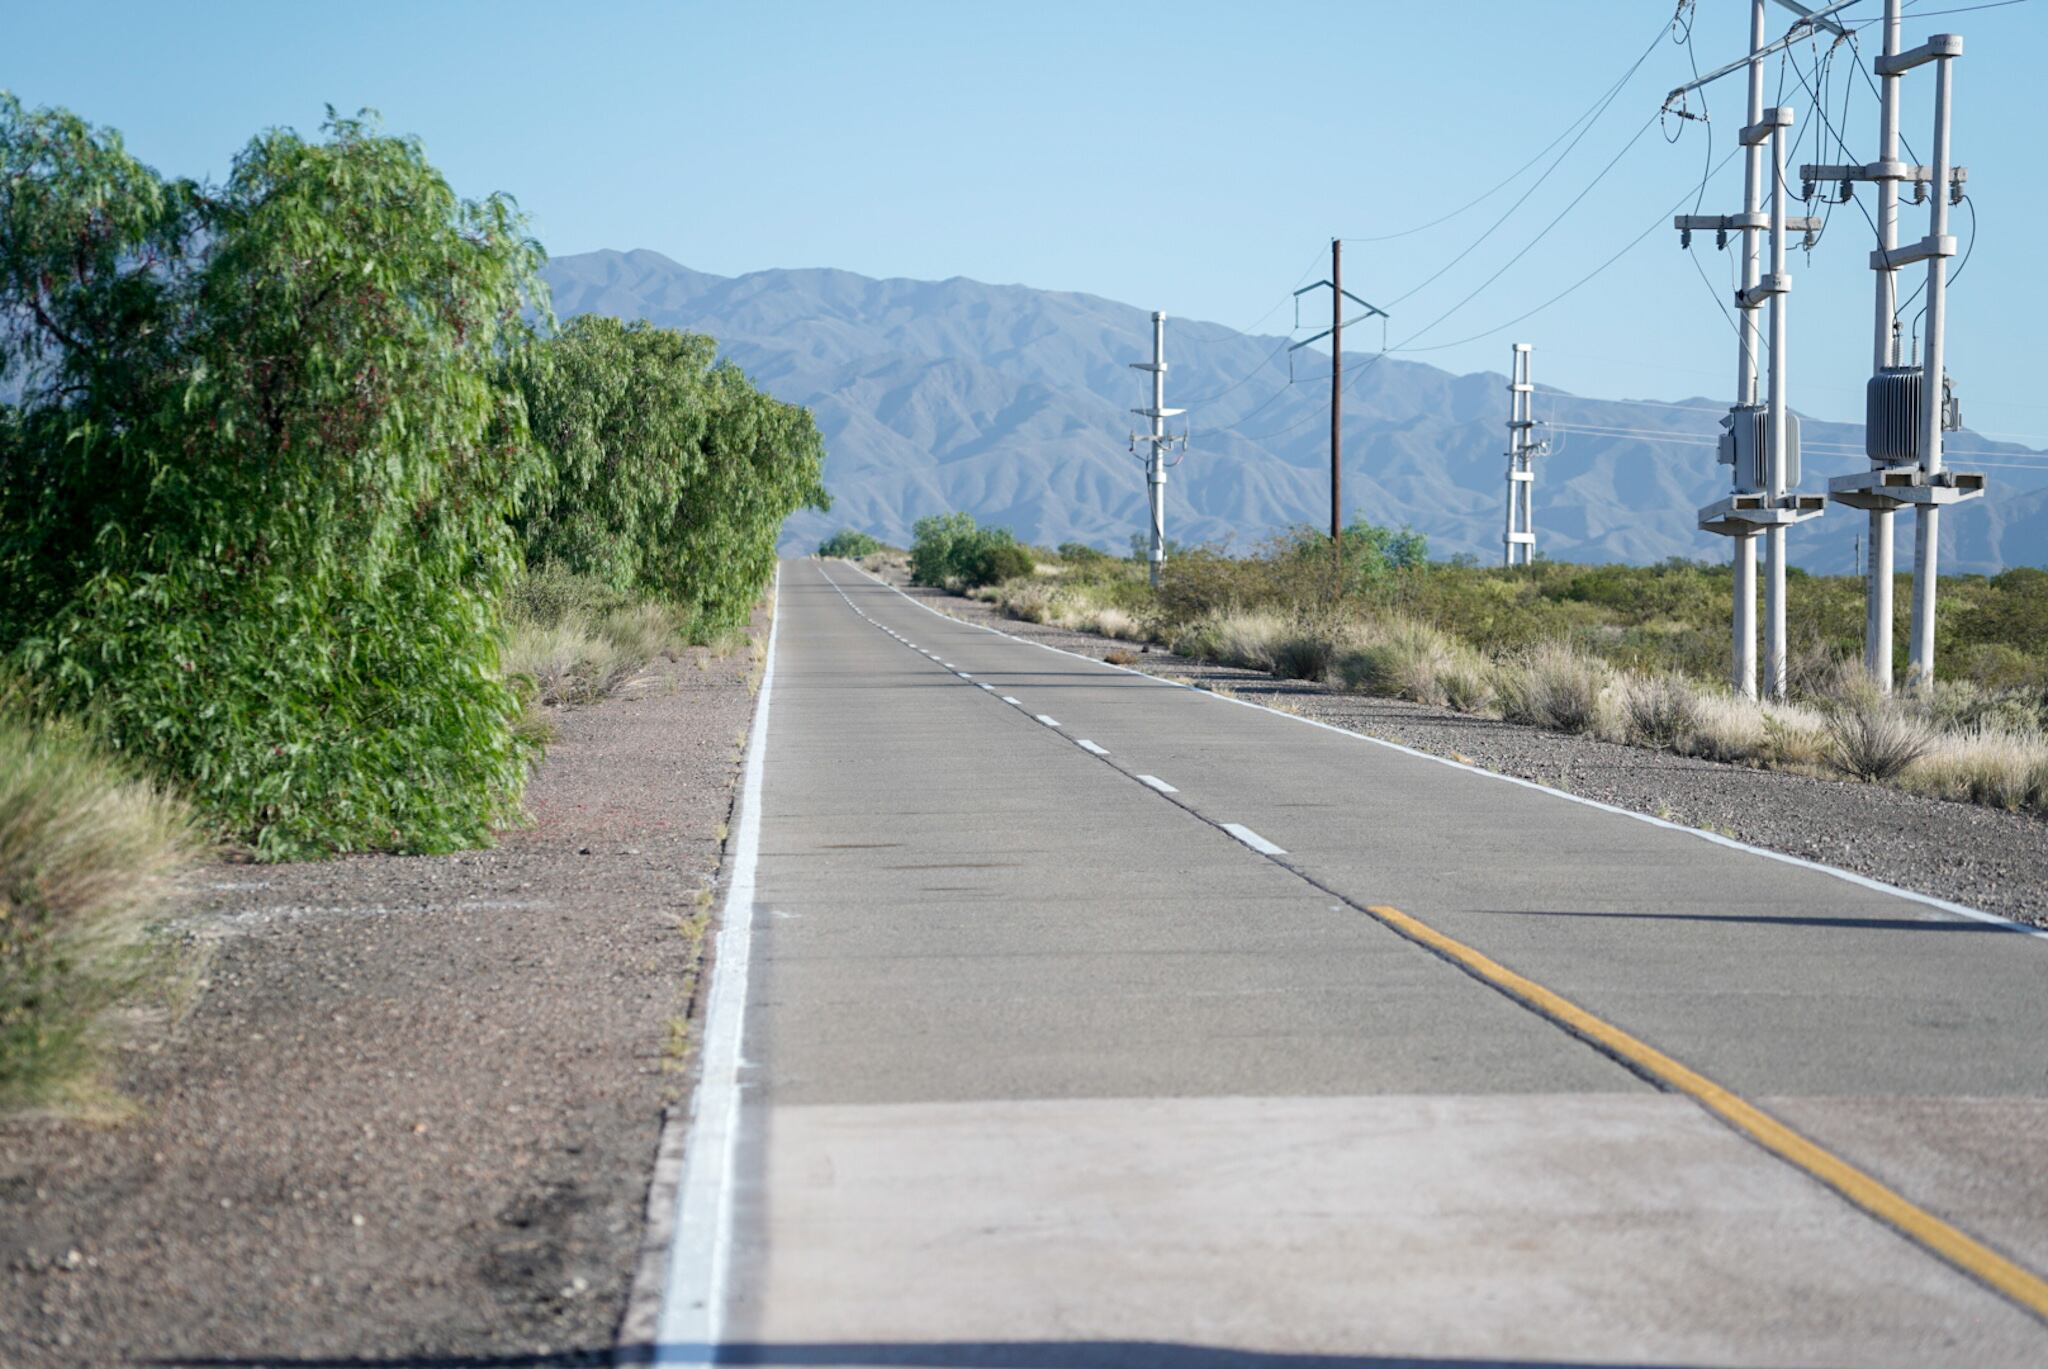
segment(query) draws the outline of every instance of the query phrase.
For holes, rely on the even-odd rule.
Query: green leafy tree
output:
[[[227,831],[275,858],[351,849],[443,850],[478,842],[515,813],[528,756],[512,730],[519,706],[497,670],[497,603],[518,561],[508,522],[538,474],[516,395],[498,382],[536,300],[539,253],[507,200],[460,201],[414,143],[332,115],[320,142],[280,129],[251,142],[219,188],[161,180],[104,130],[0,96],[0,361],[20,400],[0,414],[0,652],[35,681],[41,705],[84,710],[107,740],[182,782]]]
[[[512,367],[534,435],[551,468],[546,490],[517,520],[529,565],[557,564],[621,593],[657,598],[690,609],[700,632],[714,633],[743,623],[774,572],[776,539],[786,517],[800,506],[830,507],[822,482],[823,444],[809,411],[765,396],[733,364],[718,362],[712,338],[586,314],[528,350]]]

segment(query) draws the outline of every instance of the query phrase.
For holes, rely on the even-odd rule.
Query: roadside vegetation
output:
[[[148,985],[166,958],[146,934],[172,876],[198,847],[188,805],[111,757],[81,728],[62,719],[32,719],[20,710],[0,711],[0,1112],[40,1105],[91,1109],[99,1103],[94,1067],[117,1011]]]
[[[600,697],[661,652],[740,631],[773,572],[778,529],[798,506],[825,507],[822,444],[809,412],[764,395],[704,337],[594,317],[555,326],[537,271],[545,257],[508,198],[459,199],[415,142],[333,114],[317,139],[273,129],[248,143],[221,184],[164,178],[132,157],[116,132],[0,94],[0,666],[0,730],[14,809],[0,819],[0,1082],[88,1056],[92,1021],[129,986],[122,940],[144,917],[156,872],[206,845],[269,861],[360,851],[431,853],[477,846],[520,818],[522,790],[549,732],[540,709]],[[86,812],[127,815],[90,842],[71,835]]]
[[[1143,562],[1078,545],[1025,549],[1001,529],[978,529],[952,518],[923,520],[908,558],[915,580],[974,593],[1011,616],[1170,650],[1179,655],[1684,755],[1884,783],[1924,795],[2048,815],[2048,571],[2028,568],[1944,580],[1939,657],[1945,676],[1930,693],[1882,697],[1861,673],[1862,581],[1792,573],[1790,700],[1762,704],[1726,687],[1728,568],[1680,561],[1645,567],[1544,563],[1511,569],[1430,561],[1421,536],[1358,523],[1346,530],[1341,573],[1325,536],[1307,528],[1273,539],[1249,556],[1196,547],[1168,560],[1160,590],[1151,590]],[[1030,570],[984,579],[965,572],[956,551],[962,531],[1027,552]]]

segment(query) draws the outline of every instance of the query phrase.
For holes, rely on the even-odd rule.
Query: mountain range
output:
[[[730,278],[691,270],[649,250],[560,256],[545,269],[558,317],[594,312],[705,333],[770,394],[813,408],[826,443],[830,513],[801,512],[785,527],[785,550],[806,550],[842,526],[905,545],[916,517],[959,509],[1041,545],[1075,540],[1122,552],[1146,519],[1142,462],[1129,451],[1134,409],[1149,403],[1149,376],[1128,364],[1150,358],[1151,312],[1097,296],[967,280],[876,279],[832,269],[764,270]],[[1312,356],[1313,377],[1290,385],[1285,339],[1175,317],[1167,322],[1168,405],[1187,408],[1188,445],[1168,484],[1168,536],[1247,548],[1280,528],[1328,522],[1327,357]],[[1729,488],[1711,445],[1726,398],[1662,402],[1584,398],[1538,385],[1536,416],[1550,425],[1551,452],[1538,460],[1534,518],[1540,553],[1558,561],[1646,563],[1670,557],[1725,559],[1725,540],[1696,530],[1695,510]],[[1433,555],[1498,560],[1504,508],[1505,374],[1453,374],[1423,363],[1346,350],[1344,515],[1424,532]],[[1942,520],[1943,571],[1994,572],[2008,565],[2048,563],[2048,454],[1964,432],[1951,435],[1958,468],[1989,464],[1991,494]],[[1792,534],[1792,562],[1821,573],[1850,571],[1864,516],[1836,506]],[[1862,465],[1860,426],[1804,420],[1805,490]],[[1910,556],[1910,529],[1900,527],[1901,561]]]

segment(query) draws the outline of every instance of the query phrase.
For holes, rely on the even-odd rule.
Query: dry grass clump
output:
[[[530,681],[529,702],[542,707],[590,703],[612,694],[656,658],[674,653],[690,638],[692,626],[686,613],[664,604],[627,600],[589,579],[550,569],[530,574],[509,602],[500,668],[507,677]]]
[[[1280,645],[1295,630],[1292,621],[1278,612],[1265,610],[1217,611],[1202,625],[1214,648],[1208,655],[1222,663],[1271,673],[1276,670]]]
[[[1137,615],[1116,606],[1090,606],[1076,610],[1068,626],[1079,631],[1090,632],[1118,640],[1145,642],[1150,637],[1145,625]]]
[[[1675,673],[1650,675],[1625,675],[1616,686],[1622,739],[1634,746],[1692,754],[1702,725],[1701,690],[1692,681]]]
[[[1340,679],[1351,688],[1469,712],[1484,712],[1495,700],[1493,673],[1488,664],[1470,649],[1433,626],[1397,617],[1379,620],[1364,628],[1356,645],[1344,653],[1336,665]]]
[[[1839,703],[1825,715],[1822,760],[1841,773],[1868,782],[1891,782],[1934,747],[1935,732],[1924,720],[1905,707],[1872,691]]]
[[[1981,725],[1966,731],[1938,735],[1929,749],[1898,777],[1902,787],[1928,796],[1976,803],[2014,811],[2027,810],[2048,813],[2048,737],[2037,728],[2009,730],[1993,725]]]
[[[1302,621],[1295,624],[1279,637],[1273,648],[1272,673],[1282,678],[1321,682],[1329,680],[1350,635],[1337,625],[1324,622]]]
[[[1538,645],[1499,669],[1500,706],[1504,718],[1576,734],[1594,732],[1602,719],[1602,699],[1608,683],[1608,669],[1605,663],[1562,642],[1549,642]]]
[[[68,723],[30,719],[0,688],[0,1110],[86,1102],[113,1011],[148,985],[167,960],[147,946],[146,925],[167,891],[170,877],[200,849],[186,805],[152,783],[135,777]]]

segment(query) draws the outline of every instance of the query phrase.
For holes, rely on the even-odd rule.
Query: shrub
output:
[[[1028,550],[1012,541],[983,540],[964,555],[959,579],[966,585],[975,586],[998,584],[1013,579],[1031,576],[1035,569],[1035,560]]]
[[[884,549],[884,544],[867,533],[851,529],[842,529],[821,543],[817,550],[817,555],[824,558],[858,559]]]
[[[1841,773],[1866,781],[1884,782],[1894,779],[1932,748],[1934,738],[1927,725],[1896,702],[1875,697],[1846,703],[1826,715],[1823,758]]]
[[[1608,674],[1604,664],[1563,643],[1545,643],[1534,648],[1500,669],[1499,688],[1502,712],[1508,719],[1573,733],[1593,731],[1600,719],[1601,701]]]
[[[188,809],[153,783],[135,776],[91,743],[83,730],[59,721],[34,722],[0,690],[0,1110],[62,1101],[76,1094],[93,1069],[111,1011],[134,995],[160,960],[144,943],[145,926],[172,873],[197,850]]]

